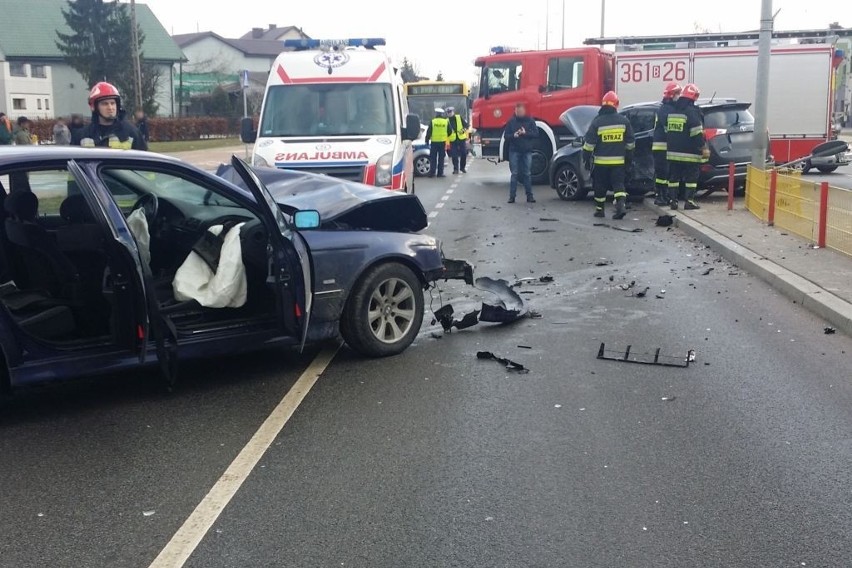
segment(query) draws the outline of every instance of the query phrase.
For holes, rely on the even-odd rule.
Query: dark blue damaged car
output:
[[[439,278],[472,278],[467,263],[444,260],[438,240],[418,233],[428,225],[426,215],[418,197],[308,173],[250,167],[236,157],[214,175],[172,158],[151,153],[64,147],[12,147],[0,151],[0,340],[0,394],[19,387],[145,365],[158,365],[172,383],[180,361],[275,346],[294,346],[340,337],[355,351],[370,357],[392,356],[405,350],[416,337],[423,319],[423,290]]]

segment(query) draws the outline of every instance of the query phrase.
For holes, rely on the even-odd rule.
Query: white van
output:
[[[344,39],[340,40],[284,40],[284,47],[294,49],[279,55],[271,69],[262,106],[258,131],[254,131],[250,119],[243,119],[242,138],[245,143],[254,143],[252,165],[315,172],[394,190],[413,191],[413,161],[412,142],[421,134],[418,116],[409,113],[401,78],[386,54],[374,48],[385,44],[384,39]]]

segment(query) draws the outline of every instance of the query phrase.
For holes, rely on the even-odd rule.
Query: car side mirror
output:
[[[580,147],[584,144],[584,140],[582,136],[580,137],[575,138],[571,141],[571,145],[574,147]]]
[[[299,210],[301,211],[296,211],[293,217],[293,221],[296,228],[302,230],[319,228],[321,219],[319,212],[315,210]]]
[[[414,114],[408,114],[406,117],[405,127],[403,133],[402,139],[412,141],[417,140],[420,136],[421,124],[418,115]]]
[[[257,131],[253,127],[253,119],[250,117],[246,117],[241,120],[241,124],[240,137],[242,142],[246,144],[255,143],[257,136]]]

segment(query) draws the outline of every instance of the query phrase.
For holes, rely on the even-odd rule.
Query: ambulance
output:
[[[292,50],[280,54],[272,66],[264,95],[257,132],[249,118],[243,120],[241,136],[244,143],[253,143],[252,162],[253,166],[298,170],[327,175],[393,190],[413,192],[414,182],[412,142],[420,136],[420,123],[417,116],[409,112],[401,78],[386,53],[375,48],[386,44],[381,38],[327,40],[284,40],[284,47]]]

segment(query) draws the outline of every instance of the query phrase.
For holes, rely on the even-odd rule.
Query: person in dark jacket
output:
[[[71,135],[73,141],[75,134],[76,133],[86,127],[85,119],[80,114],[76,114],[76,113],[71,115],[70,121],[68,125]]]
[[[4,112],[0,112],[0,145],[12,145],[12,140],[13,128],[11,122],[8,118]]]
[[[135,124],[146,144],[150,142],[148,123],[147,117],[144,111],[140,109],[136,111],[134,116],[135,120]]]
[[[508,145],[509,163],[511,172],[508,203],[515,203],[518,181],[522,183],[525,188],[527,203],[535,203],[532,187],[531,176],[532,152],[539,133],[534,120],[526,115],[526,110],[524,104],[520,103],[515,106],[515,114],[507,123],[504,129],[504,143]]]
[[[684,183],[686,202],[684,208],[690,210],[701,208],[694,201],[702,162],[707,160],[708,151],[704,137],[702,114],[695,104],[701,93],[695,84],[688,84],[683,89],[673,111],[668,115],[666,127],[667,158],[669,170],[669,182],[668,186],[671,210],[678,210],[679,192],[680,184]]]
[[[91,89],[88,102],[92,112],[92,120],[89,125],[72,133],[71,144],[87,147],[103,147],[128,150],[148,150],[147,144],[137,128],[125,120],[125,112],[122,107],[119,93],[115,86],[105,82],[99,82]]]
[[[446,151],[450,132],[449,123],[443,108],[435,108],[435,115],[425,133],[425,142],[430,145],[430,171],[427,177],[436,177],[445,177],[444,170]]]
[[[652,154],[654,159],[655,175],[655,184],[656,194],[654,204],[659,205],[668,205],[670,200],[668,194],[668,165],[666,153],[666,127],[668,116],[675,108],[675,103],[683,88],[675,82],[669,82],[664,89],[662,101],[656,114],[655,127],[653,133]]]
[[[603,96],[600,111],[592,121],[584,138],[583,157],[586,167],[592,171],[595,206],[594,217],[604,217],[606,197],[609,191],[613,192],[616,209],[612,219],[622,219],[626,214],[626,170],[630,163],[635,146],[634,132],[628,119],[617,112],[619,101],[616,93],[610,91]]]

